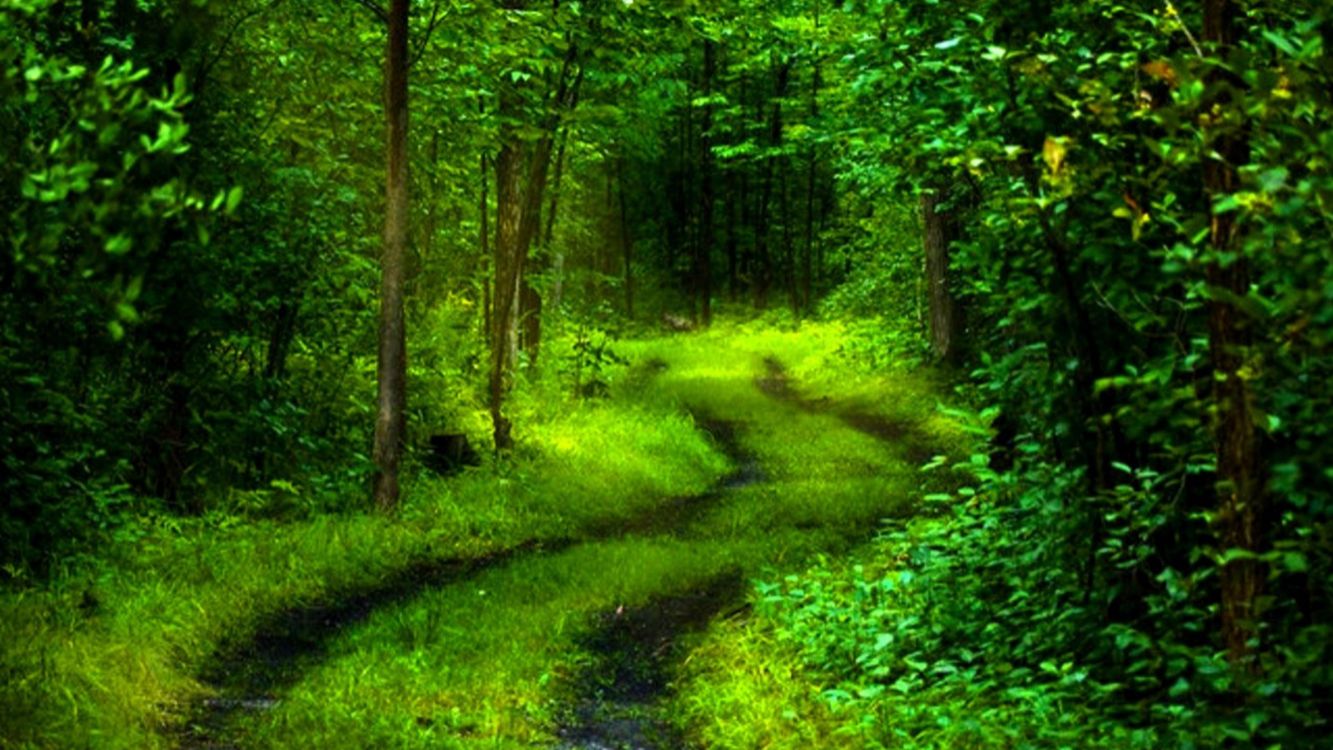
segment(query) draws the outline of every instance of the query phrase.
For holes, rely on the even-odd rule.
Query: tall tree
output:
[[[563,115],[575,105],[584,74],[573,32],[564,35],[567,46],[554,74],[547,73],[545,90],[540,89],[535,106],[529,100],[534,87],[521,83],[531,75],[514,75],[502,85],[498,115],[501,123],[500,150],[495,160],[497,213],[496,236],[494,247],[495,290],[488,399],[496,451],[512,448],[512,423],[503,413],[503,402],[517,364],[521,302],[526,284],[524,278],[530,249],[541,228],[540,216],[557,133]],[[514,16],[513,28],[524,21],[520,14],[528,8],[527,0],[504,0],[501,10]],[[540,305],[533,301],[529,309],[540,315]],[[540,327],[534,327],[535,338],[539,339]],[[538,136],[530,138],[534,125]],[[530,113],[536,109],[535,123]]]
[[[1211,203],[1209,238],[1213,256],[1207,266],[1206,281],[1211,290],[1208,305],[1208,341],[1213,370],[1214,432],[1217,479],[1217,530],[1224,549],[1244,553],[1226,561],[1220,572],[1222,636],[1232,660],[1241,661],[1250,651],[1250,642],[1256,633],[1256,604],[1267,572],[1256,556],[1264,542],[1265,475],[1260,453],[1260,438],[1250,380],[1254,373],[1247,374],[1251,341],[1246,316],[1236,302],[1249,295],[1250,273],[1234,212],[1227,210],[1221,202],[1241,189],[1237,165],[1246,163],[1248,146],[1226,114],[1236,109],[1238,79],[1225,69],[1225,59],[1235,41],[1235,4],[1229,0],[1208,0],[1204,3],[1203,38],[1219,61],[1208,73],[1203,135],[1211,150],[1203,169],[1204,186]]]
[[[408,124],[408,0],[391,0],[388,16],[388,39],[385,68],[386,146],[386,204],[380,302],[377,376],[378,382],[377,414],[374,435],[373,458],[377,470],[374,492],[375,503],[384,510],[397,506],[399,495],[398,475],[405,438],[406,360],[404,301],[409,214],[407,134]]]
[[[701,323],[706,327],[712,324],[712,271],[711,262],[715,232],[713,223],[715,196],[715,185],[712,129],[713,125],[713,105],[712,99],[716,61],[715,41],[705,38],[703,53],[703,94],[705,103],[702,109],[699,141],[700,179],[698,228],[693,272],[695,292],[698,296]]]

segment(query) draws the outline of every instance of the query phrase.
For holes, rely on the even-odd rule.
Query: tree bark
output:
[[[493,321],[491,288],[493,272],[489,243],[489,202],[488,198],[489,176],[489,161],[484,151],[480,158],[480,184],[478,208],[479,220],[479,264],[481,268],[481,277],[479,281],[481,289],[482,334],[488,347],[493,346]]]
[[[502,137],[502,146],[495,161],[497,208],[496,234],[493,264],[495,276],[493,302],[492,358],[489,385],[489,404],[493,427],[493,439],[496,451],[512,449],[511,423],[502,413],[503,399],[508,387],[516,354],[517,332],[517,295],[523,257],[518,253],[522,207],[520,202],[521,188],[521,153],[517,137]],[[507,112],[506,104],[502,102],[501,111]]]
[[[526,266],[532,247],[542,228],[542,209],[557,133],[564,112],[576,106],[583,77],[582,67],[571,82],[570,76],[577,57],[577,50],[571,46],[566,55],[565,61],[550,97],[551,111],[547,113],[543,127],[545,134],[529,150],[527,179],[523,187],[523,212],[520,219],[518,252],[526,259],[518,277],[520,289],[520,321],[523,327],[522,347],[533,364],[538,360],[542,335],[542,299],[538,291],[526,281]]]
[[[698,296],[701,321],[705,327],[711,325],[712,313],[712,278],[711,257],[714,238],[713,215],[713,204],[715,199],[714,168],[711,133],[712,121],[712,103],[703,108],[700,125],[699,151],[701,163],[698,229],[695,251],[695,286]],[[715,66],[715,46],[713,40],[704,40],[703,92],[705,99],[711,98]]]
[[[799,293],[796,248],[792,223],[792,189],[791,185],[794,173],[793,160],[787,156],[783,156],[781,212],[783,219],[783,270],[787,286],[789,304],[794,318],[799,320],[800,312],[800,297]]]
[[[623,155],[617,160],[617,177],[619,213],[623,259],[623,281],[626,317],[632,321],[634,314],[633,242],[629,222],[626,194],[625,159]]]
[[[517,359],[520,301],[525,289],[524,276],[529,250],[540,229],[540,214],[555,137],[562,113],[574,106],[583,77],[582,68],[573,76],[578,54],[575,47],[571,46],[546,101],[548,108],[540,125],[545,133],[534,145],[522,139],[514,124],[522,109],[518,91],[506,90],[500,95],[501,148],[496,160],[496,181],[497,219],[495,249],[495,304],[489,395],[494,444],[497,451],[509,450],[513,446],[511,421],[503,415],[503,400],[510,386]],[[540,342],[539,308],[530,298],[529,337],[534,359]],[[522,1],[505,5],[509,10],[522,10]]]
[[[1233,663],[1256,669],[1259,662],[1250,658],[1259,615],[1255,608],[1266,577],[1266,566],[1253,556],[1263,551],[1265,540],[1266,473],[1262,458],[1251,382],[1259,373],[1249,371],[1251,338],[1244,313],[1233,302],[1248,295],[1250,275],[1234,213],[1211,211],[1209,238],[1214,255],[1206,269],[1206,280],[1213,293],[1207,306],[1210,356],[1213,372],[1213,433],[1216,455],[1218,509],[1215,529],[1223,551],[1239,550],[1248,554],[1225,563],[1220,572],[1221,602],[1221,635]],[[1241,83],[1221,68],[1209,72],[1203,108],[1203,140],[1217,156],[1205,158],[1203,184],[1212,205],[1241,188],[1237,168],[1248,158],[1248,145],[1243,135],[1225,125],[1221,114],[1234,107],[1234,89]],[[1235,4],[1229,0],[1205,0],[1203,22],[1203,41],[1211,46],[1213,54],[1224,57],[1235,42]]]
[[[726,231],[727,285],[729,301],[735,302],[738,298],[738,235],[741,210],[744,198],[743,192],[739,190],[738,167],[733,167],[728,171],[727,182],[727,191],[728,195]]]
[[[805,244],[803,258],[802,307],[807,314],[811,309],[813,304],[814,270],[815,199],[817,176],[817,147],[811,144],[807,156],[807,178],[805,216],[806,221],[805,232]],[[814,63],[810,111],[812,121],[816,121],[819,115],[818,98],[821,81],[821,76],[818,59]],[[815,17],[816,29],[818,26],[818,6],[816,3]]]
[[[373,457],[377,470],[374,493],[375,503],[382,509],[393,509],[399,501],[398,475],[405,436],[406,366],[404,291],[409,215],[407,144],[408,112],[408,0],[391,0],[388,16],[388,44],[386,64],[386,93],[387,155],[386,208],[379,323],[378,380],[378,408],[374,436]]]
[[[774,65],[774,89],[769,123],[768,141],[769,151],[765,159],[765,170],[760,194],[758,213],[755,224],[756,276],[754,283],[754,304],[761,309],[766,307],[774,276],[774,269],[769,242],[769,234],[771,226],[770,207],[774,184],[775,162],[779,157],[775,153],[781,145],[783,128],[781,99],[786,93],[790,77],[790,59]]]
[[[545,230],[541,245],[547,252],[553,252],[553,242],[565,163],[566,150],[569,137],[569,127],[564,127],[561,133],[555,159],[555,171],[550,198],[547,209]],[[556,253],[552,259],[554,276],[551,294],[552,308],[558,310],[561,304],[563,292],[564,253]]]
[[[921,194],[921,208],[923,220],[927,293],[929,312],[929,334],[932,353],[938,360],[949,362],[956,360],[957,346],[955,304],[948,285],[948,269],[950,244],[953,240],[954,220],[951,214],[941,206],[948,200],[942,190],[927,190]]]

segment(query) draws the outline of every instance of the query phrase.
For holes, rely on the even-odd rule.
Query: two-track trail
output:
[[[914,466],[932,447],[910,419],[852,411],[832,401],[805,397],[775,357],[682,338],[689,343],[642,360],[638,387],[616,397],[668,399],[686,411],[733,468],[705,492],[666,500],[638,516],[591,524],[568,539],[529,544],[478,559],[424,563],[370,589],[351,591],[317,606],[295,608],[272,617],[254,636],[227,648],[201,677],[216,690],[181,739],[185,748],[327,747],[554,747],[566,750],[665,750],[689,746],[671,712],[675,669],[688,656],[692,639],[718,617],[744,616],[749,580],[820,554],[842,552],[873,534],[881,518],[905,511],[915,481]]]

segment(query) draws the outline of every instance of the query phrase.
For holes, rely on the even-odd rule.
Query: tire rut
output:
[[[531,541],[481,557],[422,561],[370,586],[347,590],[326,601],[279,611],[263,621],[249,638],[223,645],[198,678],[216,694],[200,703],[179,733],[178,747],[182,750],[238,750],[244,747],[243,718],[264,713],[278,705],[282,695],[327,656],[329,643],[342,633],[366,620],[377,609],[405,602],[436,588],[465,582],[486,571],[534,556],[559,554],[578,545],[631,536],[663,535],[683,532],[728,492],[764,479],[757,460],[741,449],[736,423],[695,414],[696,423],[736,467],[703,493],[668,500],[629,517],[591,525],[574,537]],[[662,611],[689,615],[697,612],[687,596],[661,602]],[[599,748],[595,744],[578,747]]]
[[[833,416],[852,429],[902,451],[903,460],[911,464],[924,464],[936,454],[933,438],[912,421],[869,412],[848,410],[827,397],[814,399],[804,396],[795,388],[785,367],[779,360],[771,356],[764,359],[765,374],[754,381],[760,391],[774,399],[791,405],[807,413]]]
[[[600,614],[598,627],[580,643],[594,658],[574,682],[576,698],[557,734],[563,739],[559,750],[673,750],[687,746],[658,710],[670,691],[671,666],[678,662],[680,637],[703,629],[716,616],[743,599],[746,583],[739,568],[721,573],[695,589],[679,594],[655,598],[638,607]],[[756,458],[741,447],[736,422],[696,416],[696,422],[733,461],[736,468],[717,483],[713,489],[676,508],[670,529],[652,528],[652,533],[681,532],[731,491],[768,480]]]

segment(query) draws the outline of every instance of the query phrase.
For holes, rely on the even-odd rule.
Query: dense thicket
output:
[[[848,174],[865,173],[868,156],[893,188],[924,194],[925,250],[946,246],[946,258],[927,257],[928,277],[947,269],[949,297],[967,321],[961,333],[935,328],[936,342],[955,336],[991,450],[961,469],[976,479],[942,509],[953,521],[926,533],[904,530],[891,538],[911,551],[909,605],[856,597],[864,618],[844,642],[875,638],[846,657],[817,646],[811,656],[848,679],[871,707],[884,686],[918,697],[881,720],[899,737],[990,746],[1016,742],[1125,746],[1307,746],[1325,733],[1329,717],[1329,478],[1326,439],[1330,324],[1328,214],[1330,195],[1330,19],[1321,3],[1210,2],[1201,3],[864,3],[849,9],[843,73],[858,132],[874,134]],[[812,645],[847,621],[845,612],[799,595],[787,615]],[[901,572],[895,570],[875,585],[892,600]],[[1069,699],[1098,716],[1070,718]],[[930,278],[931,322],[937,322],[935,278]]]
[[[848,354],[881,366],[938,359],[951,368],[989,446],[963,466],[976,480],[937,510],[951,520],[906,563],[937,595],[924,599],[900,638],[871,638],[848,659],[812,646],[810,664],[866,689],[839,699],[873,701],[888,687],[951,696],[938,708],[883,719],[926,745],[979,694],[1008,701],[978,731],[994,742],[1054,742],[1032,707],[1076,702],[1089,742],[1219,746],[1227,742],[1298,746],[1325,732],[1333,683],[1330,403],[1333,280],[1331,276],[1333,17],[1318,0],[1082,0],[789,0],[781,2],[410,2],[407,49],[410,125],[404,134],[412,204],[406,216],[407,445],[436,430],[479,432],[476,414],[489,410],[488,437],[500,451],[523,441],[506,399],[526,378],[561,377],[586,396],[613,355],[605,341],[634,324],[707,325],[718,300],[855,320],[863,345]],[[212,512],[286,516],[364,505],[370,483],[384,175],[386,9],[368,0],[0,0],[0,338],[1,541],[10,571],[44,570],[144,514]],[[818,629],[836,633],[836,617],[803,600]]]

